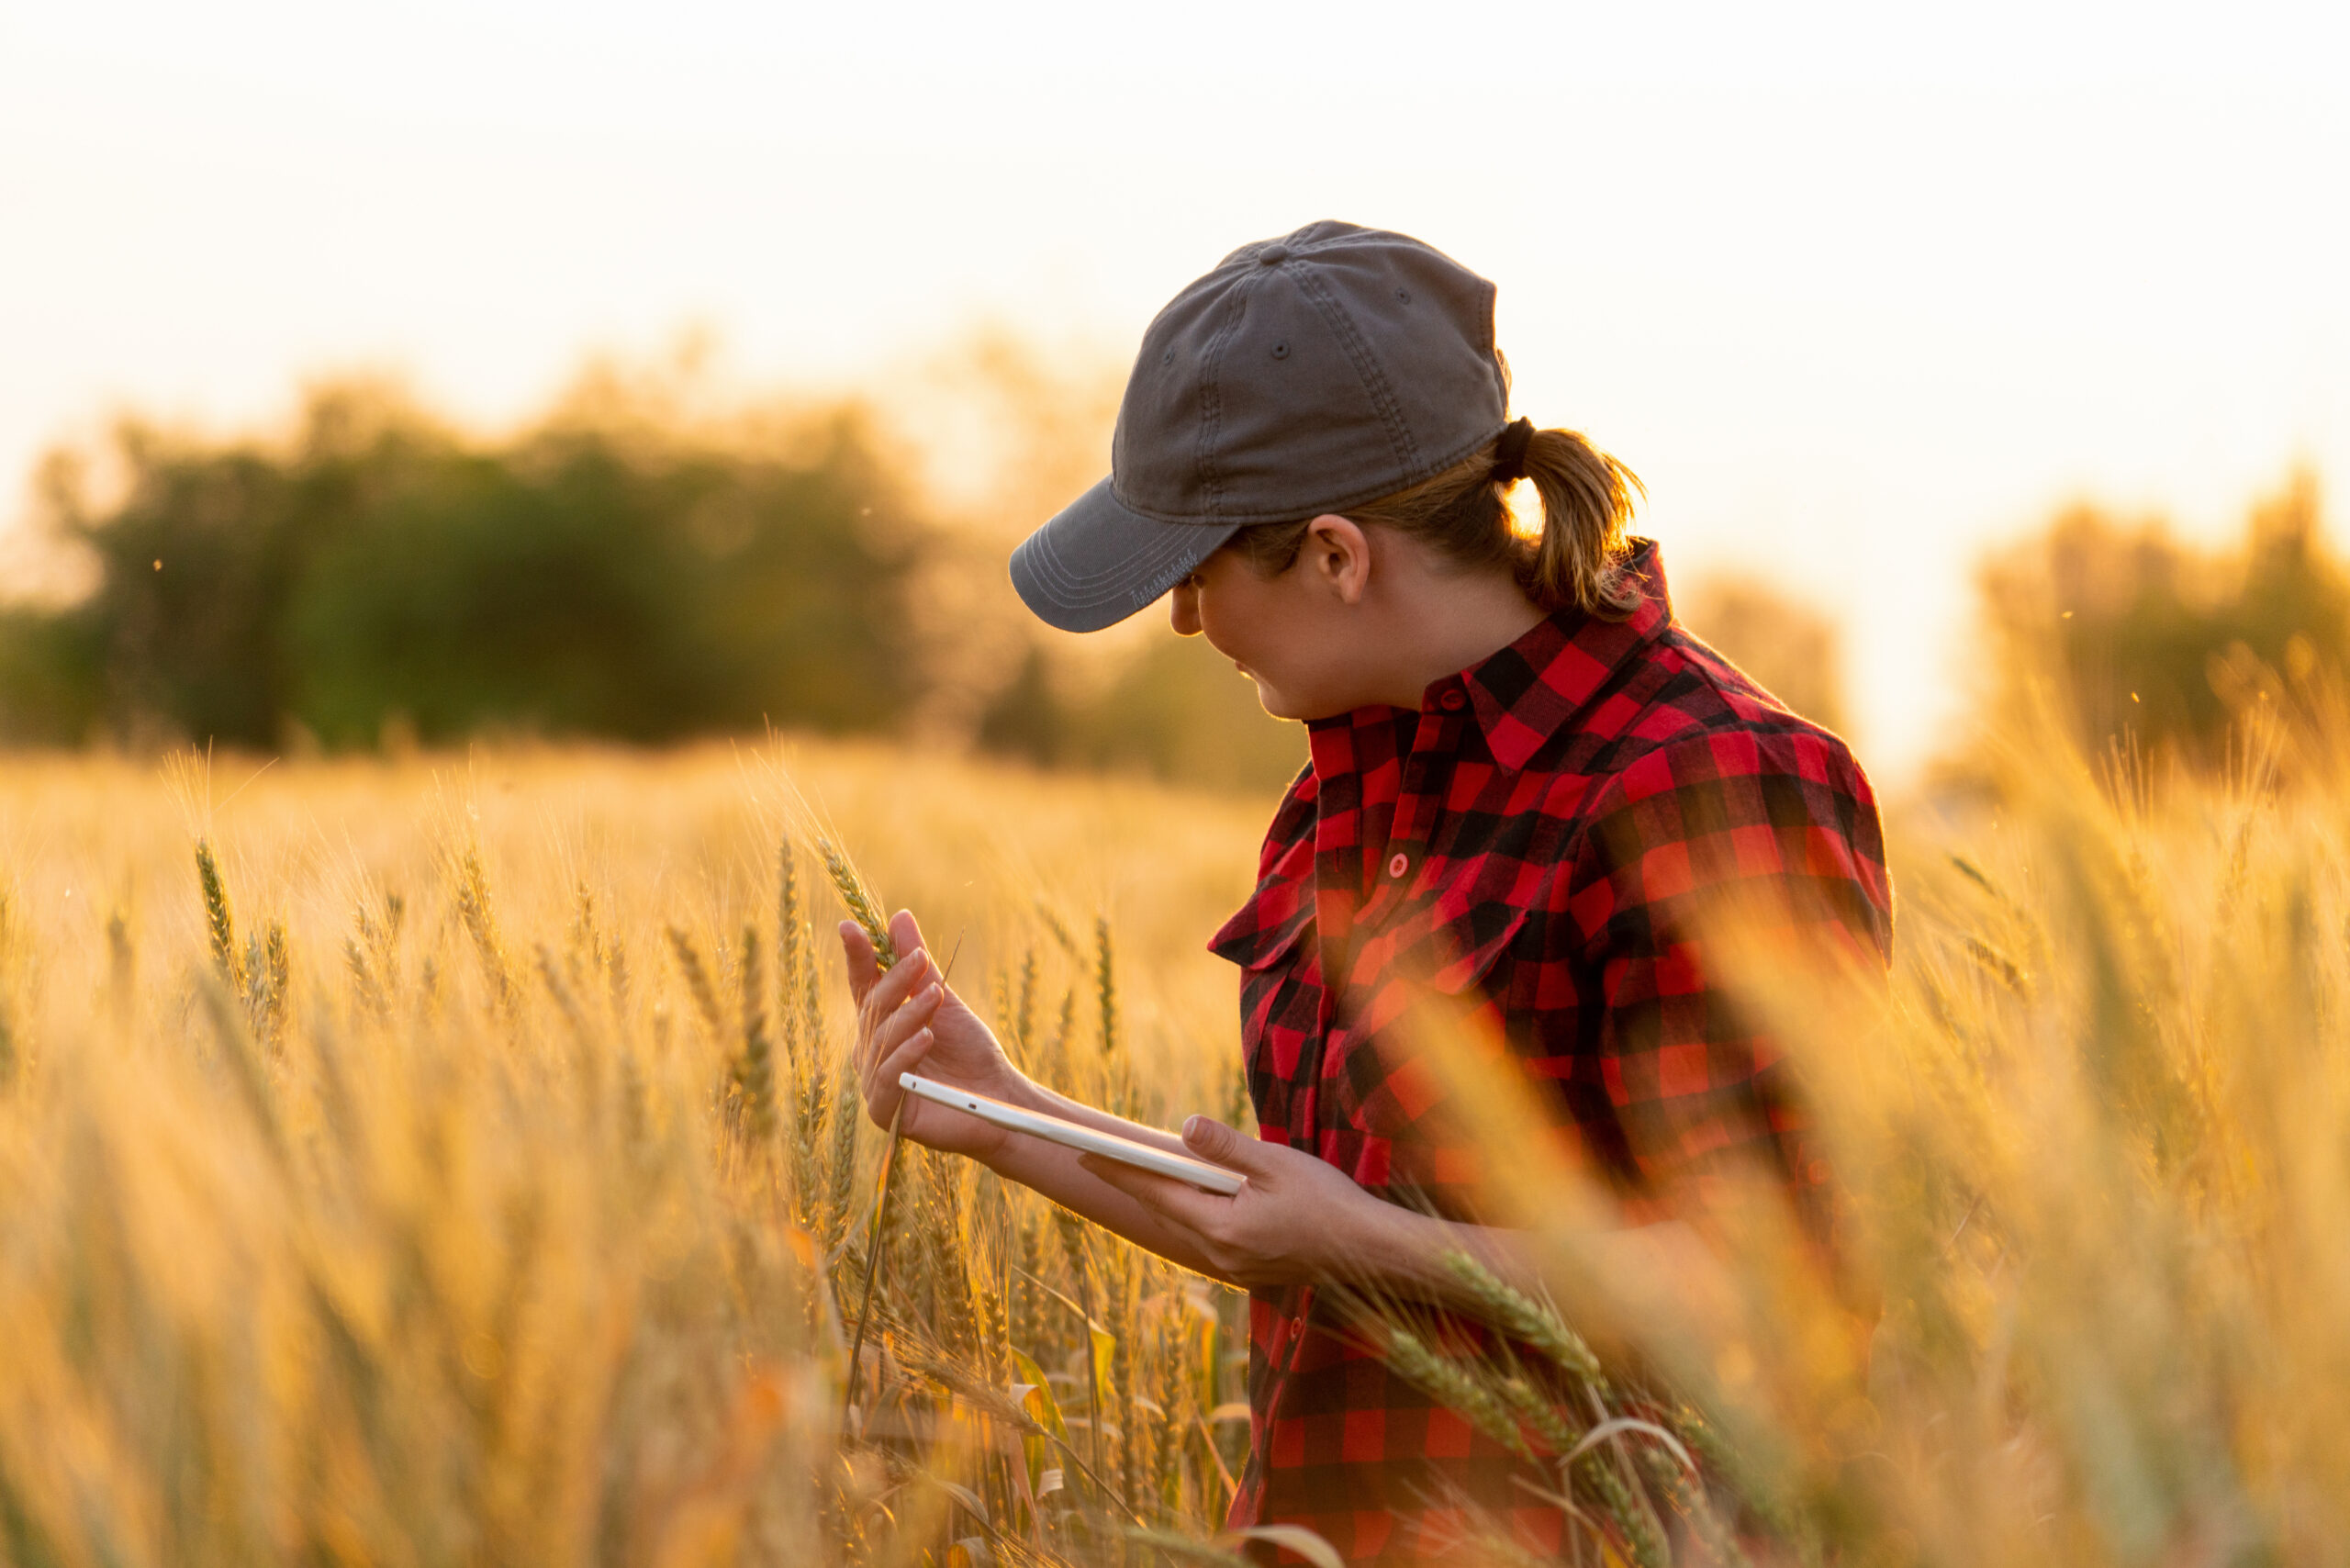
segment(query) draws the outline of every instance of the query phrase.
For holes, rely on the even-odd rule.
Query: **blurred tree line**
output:
[[[653,742],[775,722],[838,732],[889,724],[915,694],[902,598],[922,530],[878,475],[867,426],[853,408],[804,422],[766,450],[722,443],[578,405],[506,442],[469,442],[380,388],[345,385],[315,392],[287,442],[193,440],[127,420],[104,455],[117,472],[107,501],[94,501],[87,459],[56,454],[43,466],[39,510],[52,536],[87,554],[95,586],[64,608],[14,608],[0,623],[0,725],[13,742],[183,737],[268,748],[305,734],[332,747],[374,745],[389,731],[444,743],[492,727]]]
[[[596,371],[531,429],[494,441],[459,433],[386,386],[349,382],[313,389],[286,436],[207,439],[127,419],[97,450],[51,453],[37,482],[36,525],[81,559],[88,590],[69,603],[0,605],[0,744],[218,742],[257,748],[454,743],[486,733],[665,742],[777,726],[968,740],[1042,765],[1119,768],[1218,787],[1278,788],[1304,757],[1302,737],[1262,713],[1247,681],[1200,644],[1166,638],[1090,659],[1061,650],[1051,672],[1004,585],[1002,550],[917,498],[920,487],[857,403],[699,418],[670,386]]]
[[[2350,664],[2350,575],[2323,539],[2318,480],[2305,469],[2252,507],[2241,537],[2215,549],[2178,541],[2160,518],[2121,519],[2087,504],[2066,509],[2042,532],[1986,560],[1979,580],[1985,634],[1982,697],[1996,712],[2043,692],[2090,756],[2118,745],[2200,767],[2225,765],[2232,722],[2241,705],[2281,697],[2283,711],[2339,685]]]

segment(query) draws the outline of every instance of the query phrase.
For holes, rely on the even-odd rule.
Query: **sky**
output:
[[[399,371],[432,402],[487,425],[527,416],[596,352],[649,355],[692,326],[717,333],[740,375],[761,385],[870,387],[982,319],[1123,357],[1159,305],[1233,246],[1327,217],[1407,230],[1494,280],[1518,412],[1585,431],[1647,481],[1643,521],[1676,576],[1748,569],[1816,601],[1842,622],[1863,759],[1896,780],[1950,742],[1965,692],[1973,563],[2076,498],[2166,516],[2189,537],[2221,538],[2298,463],[2350,487],[2350,12],[2343,6],[1301,6],[1258,4],[827,6],[415,0],[397,6],[0,3],[0,528],[20,518],[35,456],[130,408],[226,429],[285,417],[304,377],[360,367]]]

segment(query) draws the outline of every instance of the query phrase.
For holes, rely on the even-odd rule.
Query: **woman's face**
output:
[[[1462,572],[1421,543],[1377,523],[1365,528],[1340,515],[1325,514],[1310,520],[1295,560],[1279,575],[1262,576],[1232,544],[1220,548],[1171,592],[1170,621],[1179,635],[1201,634],[1256,682],[1263,708],[1274,717],[1302,721],[1332,717],[1373,705],[1417,708],[1430,683],[1486,657],[1543,619],[1544,614],[1510,571]]]
[[[1181,635],[1202,634],[1255,682],[1265,711],[1280,719],[1306,720],[1343,713],[1382,699],[1359,651],[1350,647],[1360,621],[1315,570],[1311,543],[1287,570],[1264,577],[1230,545],[1219,549],[1171,591],[1170,622]]]

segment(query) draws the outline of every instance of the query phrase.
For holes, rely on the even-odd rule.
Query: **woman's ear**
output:
[[[1354,604],[1361,601],[1371,578],[1372,564],[1368,536],[1360,526],[1346,517],[1333,513],[1319,514],[1309,522],[1300,558],[1315,582],[1332,590],[1344,603]]]

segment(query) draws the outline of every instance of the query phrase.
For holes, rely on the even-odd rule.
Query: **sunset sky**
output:
[[[2187,533],[2219,535],[2299,460],[2350,488],[2350,28],[2343,7],[1882,6],[792,6],[539,4],[129,6],[0,6],[0,479],[13,517],[36,453],[129,405],[223,427],[283,416],[302,376],[355,365],[401,368],[430,398],[487,423],[525,414],[594,350],[653,353],[689,322],[708,324],[755,383],[865,387],[983,318],[1124,355],[1164,298],[1234,245],[1326,216],[1410,230],[1495,280],[1521,412],[1584,429],[1648,480],[1646,522],[1679,576],[1736,563],[1813,597],[1845,622],[1863,760],[1898,778],[1945,735],[1964,676],[1969,563],[2073,497],[2168,513]]]

